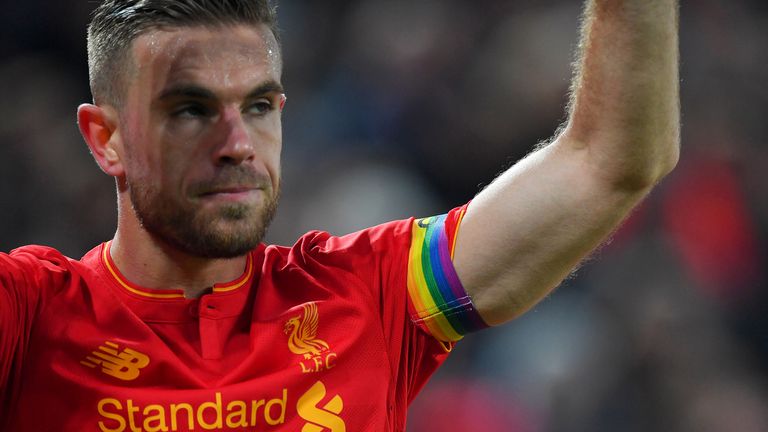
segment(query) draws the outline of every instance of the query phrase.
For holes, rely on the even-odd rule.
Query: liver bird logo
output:
[[[307,304],[303,305],[303,316],[292,317],[285,323],[284,332],[289,335],[288,346],[291,352],[298,355],[302,355],[307,359],[317,356],[328,350],[330,346],[324,341],[317,338],[317,334],[319,318],[318,309],[316,303],[312,302]]]

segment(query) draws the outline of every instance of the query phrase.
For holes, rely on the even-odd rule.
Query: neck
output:
[[[112,259],[122,274],[133,283],[147,288],[183,290],[186,298],[198,298],[218,283],[225,283],[236,279],[242,275],[247,263],[247,255],[224,259],[201,258],[182,251],[146,231],[136,219],[132,210],[120,214],[117,232],[110,246],[110,252]]]

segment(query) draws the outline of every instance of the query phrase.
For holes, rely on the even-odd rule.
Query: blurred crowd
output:
[[[681,22],[683,133],[682,162],[603,248],[541,305],[513,323],[465,338],[411,407],[408,431],[612,432],[617,431],[768,432],[768,252],[768,146],[768,2],[700,0],[683,4]],[[279,1],[288,103],[284,116],[284,189],[280,208],[268,241],[286,245],[311,228],[342,234],[387,220],[442,213],[469,200],[501,171],[551,135],[563,120],[581,6],[576,0],[363,0]],[[0,25],[0,84],[5,102],[0,105],[0,251],[24,244],[48,244],[76,257],[112,236],[116,226],[114,183],[98,171],[76,129],[75,108],[89,99],[84,32],[95,1],[3,0]]]

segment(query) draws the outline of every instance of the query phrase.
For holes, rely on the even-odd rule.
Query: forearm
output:
[[[573,83],[568,121],[561,137],[562,144],[589,151],[589,163],[610,182],[620,187],[643,188],[653,185],[675,165],[679,151],[679,99],[678,0],[589,0],[586,7],[580,44],[580,54]]]

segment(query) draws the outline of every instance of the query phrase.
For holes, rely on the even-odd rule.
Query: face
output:
[[[133,46],[133,69],[127,81],[119,128],[125,177],[122,186],[129,195],[133,210],[144,229],[155,237],[187,253],[201,257],[224,258],[242,255],[260,242],[277,206],[280,185],[281,111],[285,98],[280,84],[281,64],[277,43],[268,28],[264,27],[190,28],[151,32],[137,38]]]

